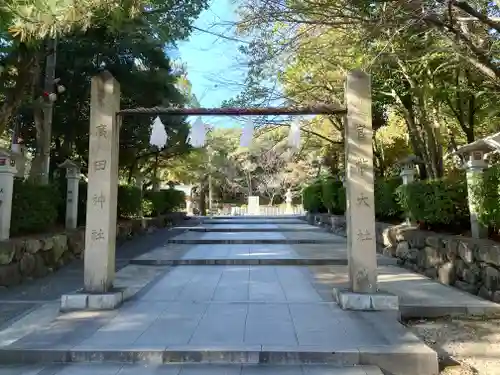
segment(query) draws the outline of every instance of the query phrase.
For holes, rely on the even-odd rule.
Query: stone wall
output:
[[[398,225],[376,222],[377,240],[377,251],[389,256],[396,257],[400,265],[437,280],[444,284],[451,285],[468,292],[500,303],[500,243],[489,240],[480,240],[467,237],[451,235],[419,230],[418,228],[404,224]],[[345,217],[323,214],[308,214],[308,221],[312,224],[327,227],[335,233],[345,235]]]
[[[82,258],[85,246],[85,228],[80,228],[62,233],[40,235],[21,238],[14,238],[7,241],[0,241],[0,286],[6,287],[18,284],[27,279],[43,277],[73,260]],[[152,218],[144,218],[144,224],[141,219],[136,219],[117,223],[117,244],[121,243],[134,236],[147,232],[151,232],[157,229],[173,225],[184,220],[186,214],[179,212]]]

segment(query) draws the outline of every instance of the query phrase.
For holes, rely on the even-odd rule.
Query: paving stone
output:
[[[36,375],[40,373],[44,368],[42,365],[12,365],[8,366],[0,366],[0,374],[3,375]]]
[[[189,343],[194,345],[229,344],[239,344],[244,342],[244,338],[245,322],[248,311],[248,304],[216,304],[209,305]]]
[[[270,301],[268,302],[286,301],[286,297],[277,275],[275,267],[268,267],[250,266],[250,273],[249,298],[252,301]]]
[[[206,311],[209,305],[192,303],[171,302],[168,307],[143,333],[134,343],[134,345],[162,345],[166,347],[172,345],[179,345],[188,344]]]
[[[244,342],[248,344],[271,345],[297,345],[297,341],[296,334],[293,322],[289,312],[289,307],[285,304],[250,304],[248,308],[248,313],[246,321]]]

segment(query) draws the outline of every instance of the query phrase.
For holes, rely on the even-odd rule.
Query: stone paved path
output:
[[[372,368],[351,367],[360,364],[377,366],[394,375],[435,374],[437,370],[437,355],[395,320],[397,315],[381,312],[362,312],[344,311],[318,290],[313,272],[307,266],[289,265],[286,260],[313,257],[314,251],[297,251],[297,246],[286,243],[264,244],[227,244],[227,237],[248,235],[263,239],[270,238],[285,241],[288,234],[293,233],[297,239],[309,240],[319,234],[329,239],[328,246],[339,255],[344,239],[317,230],[290,232],[265,231],[264,226],[261,232],[190,232],[176,236],[182,238],[188,235],[194,240],[208,236],[219,243],[186,245],[166,244],[147,254],[148,259],[172,257],[172,251],[181,259],[241,258],[243,262],[237,265],[180,265],[169,270],[116,311],[78,312],[65,314],[0,349],[0,362],[78,362],[97,361],[107,365],[111,362],[184,363],[212,362],[232,364],[228,374],[272,373],[277,374],[338,374],[331,368],[316,370],[303,364],[332,364],[343,369],[339,374],[381,374]],[[208,367],[170,367],[161,367],[161,372],[176,374],[210,374]],[[251,218],[248,225],[305,225],[296,219],[260,219]],[[272,259],[275,265],[253,265],[255,259]],[[103,368],[97,372],[116,374],[124,369],[111,366],[108,373]],[[291,365],[288,367],[244,366],[240,364]],[[227,220],[212,219],[213,225],[227,225]],[[43,374],[52,369],[45,367]]]
[[[42,278],[27,281],[20,285],[8,288],[4,288],[0,289],[0,329],[5,327],[26,314],[45,303],[52,301],[58,301],[61,295],[69,293],[82,287],[83,283],[83,261],[79,260],[75,260],[70,264]],[[118,246],[116,256],[116,269],[119,270],[126,266],[130,260],[140,255],[148,252],[164,243],[169,238],[178,235],[187,229],[198,223],[194,218],[185,222],[181,228],[169,228],[161,229],[149,234],[136,237]]]

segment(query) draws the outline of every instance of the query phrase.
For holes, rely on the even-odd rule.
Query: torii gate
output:
[[[369,75],[359,70],[347,74],[345,98],[346,107],[327,105],[299,108],[163,108],[165,107],[120,109],[120,85],[109,72],[104,71],[93,77],[91,87],[91,98],[89,164],[86,230],[85,238],[84,293],[94,294],[105,294],[112,291],[115,274],[115,248],[118,174],[119,132],[121,117],[129,114],[144,115],[163,114],[185,116],[247,116],[270,115],[329,115],[336,114],[345,116],[345,132],[347,209],[346,213],[347,229],[347,249],[350,287],[348,291],[337,291],[336,295],[342,307],[347,308],[372,310],[388,298],[384,296],[377,301],[377,274],[373,163],[371,107],[371,84]]]

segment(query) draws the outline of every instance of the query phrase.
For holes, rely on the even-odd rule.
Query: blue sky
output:
[[[189,40],[179,43],[178,47],[181,61],[187,65],[187,73],[195,94],[203,107],[219,107],[223,100],[232,98],[242,90],[246,72],[243,56],[238,52],[239,43],[202,32],[194,30]],[[210,8],[204,11],[194,23],[196,27],[218,34],[234,37],[234,27],[233,23],[236,19],[235,9],[236,5],[230,0],[213,0]],[[223,117],[210,118],[206,117],[205,122],[217,126],[227,126],[236,125],[234,119]]]

